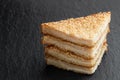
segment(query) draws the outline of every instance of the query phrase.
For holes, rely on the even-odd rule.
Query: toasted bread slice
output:
[[[95,66],[89,68],[77,65],[66,62],[62,60],[60,60],[56,58],[49,55],[48,56],[47,54],[46,59],[48,65],[52,65],[59,68],[66,70],[68,70],[79,73],[89,74],[93,74],[97,68],[100,63],[102,59],[103,55],[100,56],[97,61],[95,65]],[[101,54],[105,54],[104,53],[106,49],[106,47],[103,47],[102,51],[101,49]]]
[[[110,22],[111,17],[111,13],[109,12],[99,12],[101,13],[94,14],[84,17],[76,18],[72,18],[65,20],[63,20],[55,22],[42,23],[41,26],[42,26],[42,30],[43,34],[48,34],[62,39],[65,40],[81,45],[85,45],[89,47],[93,47],[100,38],[100,37],[106,28],[107,26]]]
[[[77,55],[83,56],[83,57],[87,59],[91,59],[94,58],[97,52],[101,45],[103,45],[103,43],[106,38],[106,36],[109,31],[109,27],[107,27],[107,28],[104,32],[100,39],[94,47],[90,48],[89,48],[85,46],[80,46],[70,42],[59,39],[52,36],[47,35],[43,36],[43,44],[54,46],[55,46],[61,49],[66,51],[70,51],[76,54]]]
[[[48,55],[50,55],[60,60],[64,60],[63,61],[77,65],[83,66],[86,67],[93,67],[96,63],[97,59],[102,55],[103,55],[101,52],[103,45],[102,45],[96,53],[97,53],[93,59],[86,59],[81,56],[79,56],[74,53],[66,51],[61,50],[58,48],[54,46],[51,46],[45,47],[45,53],[46,57]],[[107,46],[106,42],[105,41],[104,46]]]

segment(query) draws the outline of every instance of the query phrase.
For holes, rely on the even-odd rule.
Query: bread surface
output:
[[[73,42],[77,44],[85,45],[90,47],[95,45],[95,44],[100,37],[100,36],[106,28],[109,22],[110,22],[111,14],[110,12],[100,12],[100,13],[89,15],[85,17],[76,18],[72,18],[65,20],[58,21],[54,22],[50,22],[41,24],[42,28],[43,35],[44,34],[49,34],[63,39],[69,41]]]

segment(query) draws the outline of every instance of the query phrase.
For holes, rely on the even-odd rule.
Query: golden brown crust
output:
[[[95,14],[84,17],[76,18],[72,18],[65,20],[58,21],[54,22],[50,22],[41,24],[42,28],[42,31],[45,35],[46,33],[45,29],[49,29],[47,30],[51,29],[51,31],[53,30],[57,32],[57,31],[62,33],[70,37],[76,38],[82,40],[83,40],[87,42],[87,40],[90,44],[90,45],[87,43],[85,43],[89,45],[89,46],[93,46],[96,41],[95,40],[96,37],[99,37],[102,32],[101,31],[101,30],[104,26],[106,23],[107,25],[110,21],[110,19],[111,13],[109,12],[102,12]],[[49,30],[47,33],[49,34]],[[62,35],[58,35],[58,37],[60,36]],[[105,26],[106,27],[108,25]]]

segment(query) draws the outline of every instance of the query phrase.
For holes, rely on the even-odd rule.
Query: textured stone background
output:
[[[41,79],[41,73],[44,68],[45,64],[44,63],[44,56],[42,52],[42,46],[40,43],[40,31],[39,27],[40,23],[40,11],[35,7],[39,7],[39,6],[35,4],[35,2],[28,0],[2,0],[4,1],[0,1],[0,40],[1,40],[0,47],[1,47],[0,54],[0,78],[1,78],[0,80],[6,80],[4,79],[11,80],[26,80]]]
[[[103,0],[105,1],[97,0],[0,0],[0,80],[6,80],[4,79],[11,80],[45,80],[43,79],[52,80],[120,80],[120,46],[119,48],[120,41],[120,10],[120,0]],[[91,75],[91,76],[74,73],[69,71],[65,71],[51,66],[48,66],[44,71],[45,64],[42,45],[39,43],[40,41],[41,34],[39,34],[41,29],[40,30],[39,25],[43,22],[54,21],[68,18],[73,17],[78,17],[102,11],[108,11],[109,9],[112,13],[112,19],[110,24],[111,32],[108,36],[109,51],[104,56],[101,64],[98,68],[95,74]]]

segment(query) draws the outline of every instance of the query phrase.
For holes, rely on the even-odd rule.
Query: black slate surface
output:
[[[103,0],[105,1],[99,0],[0,0],[0,80],[46,80],[97,80],[120,80],[120,50],[119,43],[120,45],[120,26],[120,0]],[[42,22],[46,22],[59,20],[74,17],[78,17],[102,11],[109,11],[109,9],[112,13],[112,19],[110,25],[111,32],[108,36],[109,51],[104,56],[101,64],[93,75],[85,75],[59,69],[52,66],[47,66],[44,70],[45,64],[43,51],[43,47],[40,43],[40,37],[42,36],[39,31],[42,30],[38,27]]]

